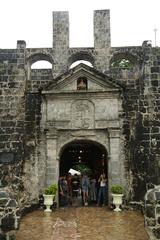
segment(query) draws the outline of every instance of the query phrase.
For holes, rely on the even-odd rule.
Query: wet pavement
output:
[[[144,219],[142,214],[138,212],[132,211],[123,210],[122,212],[115,212],[106,207],[72,207],[68,208],[60,208],[55,210],[51,213],[46,213],[42,210],[38,210],[28,214],[24,216],[21,222],[20,227],[17,233],[16,240],[40,240],[38,239],[47,240],[125,240],[149,240],[148,236],[144,228]]]

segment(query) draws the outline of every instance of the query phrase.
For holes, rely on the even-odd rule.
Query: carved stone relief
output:
[[[71,114],[72,124],[72,128],[79,129],[89,129],[94,128],[94,107],[93,103],[87,100],[78,100],[72,104]]]

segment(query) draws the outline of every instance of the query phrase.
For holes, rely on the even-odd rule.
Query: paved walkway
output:
[[[38,239],[47,240],[125,240],[149,240],[147,233],[145,233],[143,216],[139,213],[134,211],[130,211],[114,212],[106,208],[96,207],[73,207],[71,208],[58,209],[51,213],[46,213],[42,210],[35,211],[26,215],[21,222],[20,228],[17,233],[16,240],[40,240]]]

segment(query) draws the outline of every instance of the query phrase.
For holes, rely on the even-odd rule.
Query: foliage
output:
[[[116,60],[111,63],[111,67],[116,68],[132,68],[133,67],[133,63],[127,59],[118,59]]]
[[[89,167],[82,163],[79,163],[75,165],[74,164],[73,169],[74,169],[82,173],[82,174],[85,173],[89,175],[91,173],[91,169]]]
[[[123,194],[124,192],[124,190],[122,186],[118,185],[112,185],[111,190],[112,193],[115,194]]]
[[[58,185],[57,184],[53,184],[44,189],[44,194],[49,195],[55,195],[58,189]]]

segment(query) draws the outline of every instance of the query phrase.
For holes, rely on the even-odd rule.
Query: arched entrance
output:
[[[108,165],[108,154],[104,146],[96,142],[88,140],[76,140],[71,142],[64,146],[61,152],[60,161],[60,175],[65,174],[72,168],[80,166],[80,170],[82,168],[81,167],[85,166],[91,170],[91,175],[93,175],[96,177],[98,177],[100,173],[104,171],[107,175]]]
[[[90,180],[91,183],[93,179],[97,180],[96,189],[98,188],[98,179],[101,174],[101,173],[105,173],[107,177],[108,175],[108,154],[105,147],[99,143],[94,141],[88,140],[75,140],[67,144],[61,149],[60,160],[59,172],[59,176],[62,177],[67,175],[69,171],[73,171],[72,182],[74,178],[74,172],[73,170],[77,170],[80,174],[81,175],[87,174],[91,181]],[[95,198],[94,201],[90,200],[90,204],[94,204],[97,202]],[[79,203],[81,204],[81,195],[79,199]],[[81,176],[79,176],[79,180],[81,183]],[[72,195],[72,199],[74,203],[74,199]],[[98,196],[98,192],[96,191],[97,192],[96,197]]]

